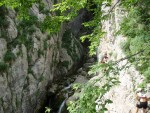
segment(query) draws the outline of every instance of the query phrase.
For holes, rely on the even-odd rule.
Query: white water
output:
[[[62,103],[59,108],[58,112],[56,113],[61,113],[65,105],[66,101],[68,98],[68,91],[71,87],[72,85],[71,83],[70,85],[66,87],[61,91],[63,91],[67,90],[67,92],[65,96],[66,98]]]
[[[62,103],[59,108],[58,113],[61,113],[63,108],[64,108],[67,98],[62,102]]]
[[[72,86],[72,84],[69,84],[68,86],[61,90],[61,91],[65,91],[70,89]]]

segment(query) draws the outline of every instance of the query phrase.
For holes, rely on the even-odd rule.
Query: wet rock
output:
[[[86,61],[87,63],[91,63],[95,62],[95,58],[91,58]]]
[[[75,92],[72,96],[67,99],[66,104],[67,105],[70,103],[68,102],[74,101],[78,99],[79,99],[79,98],[81,94],[80,92]]]
[[[82,67],[78,69],[77,72],[77,73],[81,73],[83,69]]]
[[[70,85],[72,83],[75,81],[75,78],[72,76],[68,79]]]
[[[86,71],[82,71],[80,74],[84,76],[87,76],[87,72]]]
[[[90,68],[91,65],[92,67],[93,63],[92,63],[85,63],[83,66],[83,67],[87,72]]]

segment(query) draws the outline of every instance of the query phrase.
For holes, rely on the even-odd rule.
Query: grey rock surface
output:
[[[4,62],[4,56],[9,49],[15,57],[12,61],[5,62],[8,66],[8,70],[2,74],[1,72],[0,75],[0,113],[38,113],[38,111],[44,103],[46,96],[46,87],[52,87],[50,90],[56,90],[52,86],[54,79],[60,79],[59,77],[66,75],[70,69],[74,66],[75,63],[79,62],[82,56],[82,47],[79,41],[70,33],[69,37],[71,41],[70,47],[74,49],[74,53],[79,60],[73,60],[73,55],[68,53],[68,48],[62,47],[62,37],[65,31],[66,27],[62,25],[60,30],[61,31],[50,37],[47,31],[43,33],[36,25],[29,26],[33,28],[34,32],[32,33],[26,33],[26,39],[31,38],[29,41],[24,43],[25,39],[18,39],[22,32],[21,29],[18,29],[18,25],[19,21],[16,16],[17,15],[14,10],[8,9],[8,13],[6,16],[7,21],[9,21],[9,24],[6,30],[7,32],[7,40],[0,35],[0,62]],[[38,8],[38,4],[34,4],[30,10],[30,14],[37,17],[38,21],[42,22],[46,16],[46,14],[40,13]],[[45,5],[45,9],[49,10],[52,6],[52,0],[43,0]],[[59,65],[63,62],[64,64]],[[1,28],[0,33],[1,35]]]

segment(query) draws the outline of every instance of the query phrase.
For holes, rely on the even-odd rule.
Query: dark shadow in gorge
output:
[[[47,91],[46,96],[45,103],[44,103],[42,108],[40,109],[38,113],[45,113],[45,107],[50,107],[52,109],[50,113],[57,113],[61,104],[65,99],[65,96],[61,95],[60,95],[59,91],[63,89],[57,89],[57,91],[55,93],[51,92],[48,91],[52,84],[63,84],[63,87],[65,87],[69,85],[71,83],[68,83],[67,78],[70,78],[77,73],[77,70],[82,67],[86,60],[89,58],[88,53],[88,47],[90,44],[89,40],[86,39],[83,43],[81,41],[81,43],[83,47],[83,52],[84,52],[82,57],[79,62],[77,62],[67,74],[63,75],[60,75],[63,77],[60,79],[54,79],[53,83],[47,85],[46,90]],[[87,22],[91,20],[92,20],[93,16],[93,12],[89,12],[89,11],[85,9],[81,9],[79,12],[78,18],[77,16],[72,22],[68,23],[69,28],[70,28],[73,34],[74,35],[79,39],[80,37],[84,35],[89,34],[92,32],[92,28],[85,28],[82,24],[83,22]],[[66,106],[65,109],[60,113],[68,113],[67,108]],[[74,80],[70,81],[73,82],[73,81]]]

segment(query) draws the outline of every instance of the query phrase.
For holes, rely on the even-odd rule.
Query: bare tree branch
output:
[[[110,14],[112,11],[121,0],[118,0],[112,7],[109,11]]]
[[[138,52],[129,56],[122,58],[117,61],[116,60],[114,64],[116,64],[126,59],[128,59],[139,54],[143,53],[145,51],[143,50],[142,50]]]

